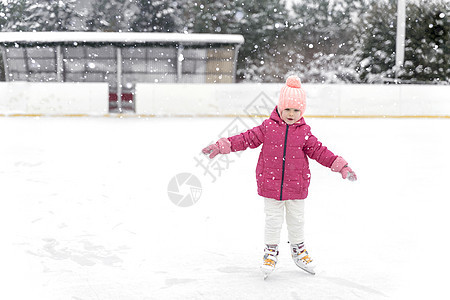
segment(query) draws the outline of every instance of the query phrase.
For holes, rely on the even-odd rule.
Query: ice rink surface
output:
[[[306,247],[318,265],[316,276],[308,275],[297,268],[291,260],[284,226],[278,268],[265,282],[259,269],[263,252],[263,201],[256,193],[255,170],[259,149],[247,150],[240,155],[230,154],[228,164],[220,173],[214,169],[216,180],[199,165],[200,150],[210,142],[217,139],[235,120],[231,118],[38,118],[2,117],[0,121],[2,136],[0,148],[0,183],[1,187],[0,218],[0,273],[4,279],[0,293],[2,299],[86,300],[91,299],[358,299],[450,299],[448,284],[450,243],[448,238],[450,204],[450,119],[306,119],[314,134],[329,148],[346,159],[360,179],[354,183],[340,179],[339,175],[311,160],[312,181],[306,204]],[[200,201],[190,207],[178,207],[168,198],[168,183],[176,175],[183,172],[192,173],[202,182]],[[185,186],[179,193],[190,191]]]

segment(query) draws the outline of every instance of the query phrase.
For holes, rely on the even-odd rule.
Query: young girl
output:
[[[278,245],[280,241],[280,233],[284,219],[284,209],[286,213],[286,220],[292,258],[297,266],[311,274],[315,274],[312,260],[304,246],[304,200],[307,196],[310,182],[310,173],[308,157],[315,160],[332,171],[341,173],[343,179],[356,180],[356,175],[342,157],[335,155],[323,145],[311,132],[303,117],[306,107],[306,96],[298,77],[290,76],[281,90],[278,104],[269,117],[260,125],[243,133],[227,138],[221,138],[215,143],[205,148],[201,151],[212,159],[218,154],[226,154],[251,148],[262,147],[256,169],[256,175],[258,194],[264,198],[265,204],[265,247],[263,261],[261,268],[265,278],[275,269],[278,253]]]

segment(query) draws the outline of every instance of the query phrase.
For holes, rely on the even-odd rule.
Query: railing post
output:
[[[117,47],[117,93],[117,97],[118,103],[117,101],[118,109],[119,113],[122,113],[122,55],[121,48],[119,47]]]
[[[233,67],[232,82],[235,83],[236,81],[237,64],[238,58],[238,54],[240,46],[240,44],[235,44],[234,47],[234,56]]]
[[[182,78],[182,64],[184,59],[183,54],[183,46],[184,45],[180,44],[177,49],[177,82],[180,82]]]
[[[56,47],[56,73],[57,79],[56,77],[57,82],[63,82],[63,62],[62,57],[61,46],[59,45],[57,46]]]
[[[2,46],[0,47],[1,49],[3,62],[4,68],[5,77],[5,81],[10,81],[9,71],[7,58],[6,49],[6,48]]]

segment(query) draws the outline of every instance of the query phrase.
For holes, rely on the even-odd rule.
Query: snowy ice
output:
[[[233,162],[213,184],[195,165],[194,157],[231,122],[229,118],[38,118],[2,117],[0,121],[2,140],[0,148],[0,180],[2,188],[0,216],[1,276],[5,279],[0,294],[3,299],[322,299],[448,299],[449,240],[445,237],[450,226],[448,189],[450,162],[448,158],[450,119],[306,119],[315,134],[328,148],[346,159],[358,176],[358,181],[350,182],[311,160],[311,188],[306,204],[306,247],[318,265],[317,276],[308,275],[297,268],[291,260],[284,226],[278,268],[265,282],[259,269],[263,252],[263,201],[256,193],[255,170],[259,149],[247,150],[240,156],[233,156]],[[202,196],[196,204],[187,208],[176,207],[168,198],[167,185],[172,177],[181,172],[196,173],[202,184]]]

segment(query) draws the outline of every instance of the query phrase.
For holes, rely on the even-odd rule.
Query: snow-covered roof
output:
[[[187,34],[179,33],[131,32],[0,32],[0,43],[69,43],[73,42],[88,43],[93,43],[97,42],[104,43],[124,43],[128,44],[145,43],[170,43],[193,44],[242,44],[244,41],[244,36],[235,34],[219,34],[191,33]]]

